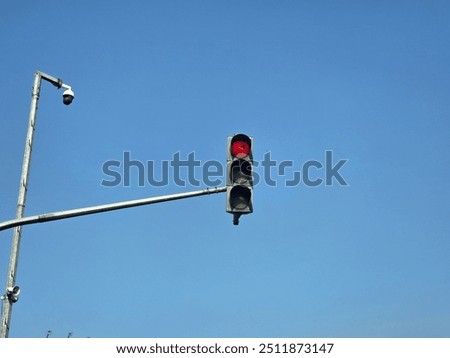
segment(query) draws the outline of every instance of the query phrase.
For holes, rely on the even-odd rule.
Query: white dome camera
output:
[[[13,287],[8,287],[6,291],[6,298],[7,298],[13,303],[17,302],[19,298],[20,291],[21,291],[19,286],[15,286]]]
[[[67,105],[71,104],[74,98],[74,92],[70,89],[72,88],[69,88],[63,92],[63,102],[66,106]]]

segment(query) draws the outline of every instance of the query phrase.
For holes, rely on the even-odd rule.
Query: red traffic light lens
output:
[[[239,158],[243,158],[247,156],[248,155],[250,151],[250,147],[248,143],[244,141],[240,140],[236,140],[238,141],[233,142],[231,146],[231,154],[235,157]]]

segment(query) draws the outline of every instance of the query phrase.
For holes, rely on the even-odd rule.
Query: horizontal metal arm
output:
[[[176,194],[134,200],[102,205],[88,207],[57,212],[49,213],[17,219],[7,221],[0,223],[0,231],[15,227],[44,222],[60,220],[75,217],[123,209],[128,208],[153,204],[163,202],[193,197],[214,194],[227,191],[225,187],[203,189],[202,190]]]
[[[58,89],[62,87],[63,83],[62,79],[57,78],[47,74],[40,71],[36,71],[37,74],[43,79],[49,82],[58,88]]]

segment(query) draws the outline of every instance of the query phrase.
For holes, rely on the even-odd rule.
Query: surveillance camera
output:
[[[70,88],[65,91],[64,90],[63,97],[63,102],[66,106],[67,105],[71,104],[74,98],[74,93]]]
[[[6,291],[6,297],[13,303],[17,302],[19,298],[20,291],[20,287],[19,286],[16,286],[12,287],[8,287]]]
[[[7,292],[8,294],[19,295],[20,293],[20,288],[19,286],[15,286],[13,287],[9,287],[7,288]]]

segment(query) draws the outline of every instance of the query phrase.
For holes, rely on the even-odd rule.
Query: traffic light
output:
[[[237,134],[227,138],[227,175],[226,180],[227,194],[226,211],[234,215],[233,222],[234,225],[238,225],[240,216],[244,214],[248,214],[253,212],[253,138],[243,134]]]

